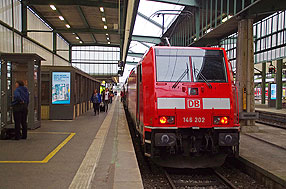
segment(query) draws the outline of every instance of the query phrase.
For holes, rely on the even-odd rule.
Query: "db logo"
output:
[[[186,102],[188,103],[188,108],[200,108],[200,100],[198,99],[190,99]]]

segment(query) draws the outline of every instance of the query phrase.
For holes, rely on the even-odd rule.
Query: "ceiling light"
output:
[[[50,5],[50,7],[52,10],[56,10],[56,7],[54,5]]]
[[[107,27],[108,26],[104,25],[104,29],[107,29]]]
[[[71,33],[74,35],[75,35],[75,33]]]
[[[110,44],[110,42],[107,43]]]
[[[106,33],[106,36],[108,36],[108,33]]]
[[[65,19],[61,16],[59,16],[60,21],[61,20],[63,20]]]
[[[64,25],[68,28],[70,28],[70,25],[68,24]]]
[[[81,40],[80,43],[83,43]]]
[[[102,7],[100,7],[100,11],[103,12],[104,12],[104,8]]]
[[[106,18],[104,17],[102,17],[102,21],[105,22],[106,22]]]
[[[107,40],[109,40],[109,37],[107,37]]]
[[[79,39],[78,35],[77,37],[76,35],[76,39]]]

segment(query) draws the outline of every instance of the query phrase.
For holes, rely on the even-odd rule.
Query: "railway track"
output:
[[[280,114],[268,112],[262,111],[255,111],[259,113],[259,120],[256,120],[257,123],[265,124],[271,126],[280,128],[285,129],[286,129],[286,119],[284,114]]]
[[[180,172],[170,174],[165,170],[164,172],[167,179],[170,185],[173,189],[184,188],[216,188],[223,189],[228,188],[233,189],[237,189],[237,187],[232,184],[229,180],[217,171],[214,169],[207,169],[203,170],[199,170],[201,171],[193,170],[195,172],[189,173]]]

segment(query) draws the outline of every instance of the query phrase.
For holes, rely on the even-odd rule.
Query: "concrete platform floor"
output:
[[[269,112],[280,114],[285,114],[286,116],[286,109],[281,109],[277,110],[276,108],[268,108],[268,105],[258,104],[255,105],[255,110]]]
[[[14,141],[12,140],[0,140],[0,188],[10,189],[25,188],[73,188],[72,183],[79,181],[75,178],[84,170],[84,174],[89,176],[86,185],[79,184],[77,188],[84,188],[87,186],[90,188],[122,188],[127,186],[139,188],[143,188],[141,177],[126,122],[123,107],[116,99],[112,104],[108,113],[101,113],[95,117],[91,110],[74,121],[43,121],[40,129],[29,131],[27,140]],[[86,165],[93,168],[88,169]]]
[[[280,181],[286,186],[286,130],[272,127],[260,124],[256,124],[259,128],[259,132],[242,134],[240,144],[240,156],[247,161],[261,168],[265,173],[273,176]]]

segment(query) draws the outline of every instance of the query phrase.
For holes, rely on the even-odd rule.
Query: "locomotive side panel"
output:
[[[136,84],[137,80],[136,73],[136,69],[133,69],[130,74],[128,80],[128,90],[127,99],[128,109],[133,120],[135,120],[136,116],[136,109],[137,95]]]
[[[152,48],[151,48],[144,58],[142,62],[142,79],[143,85],[142,89],[143,95],[143,109],[142,113],[144,114],[144,118],[143,123],[146,126],[152,126],[154,122],[155,106],[155,93],[154,82],[155,78],[154,73],[154,52]]]

